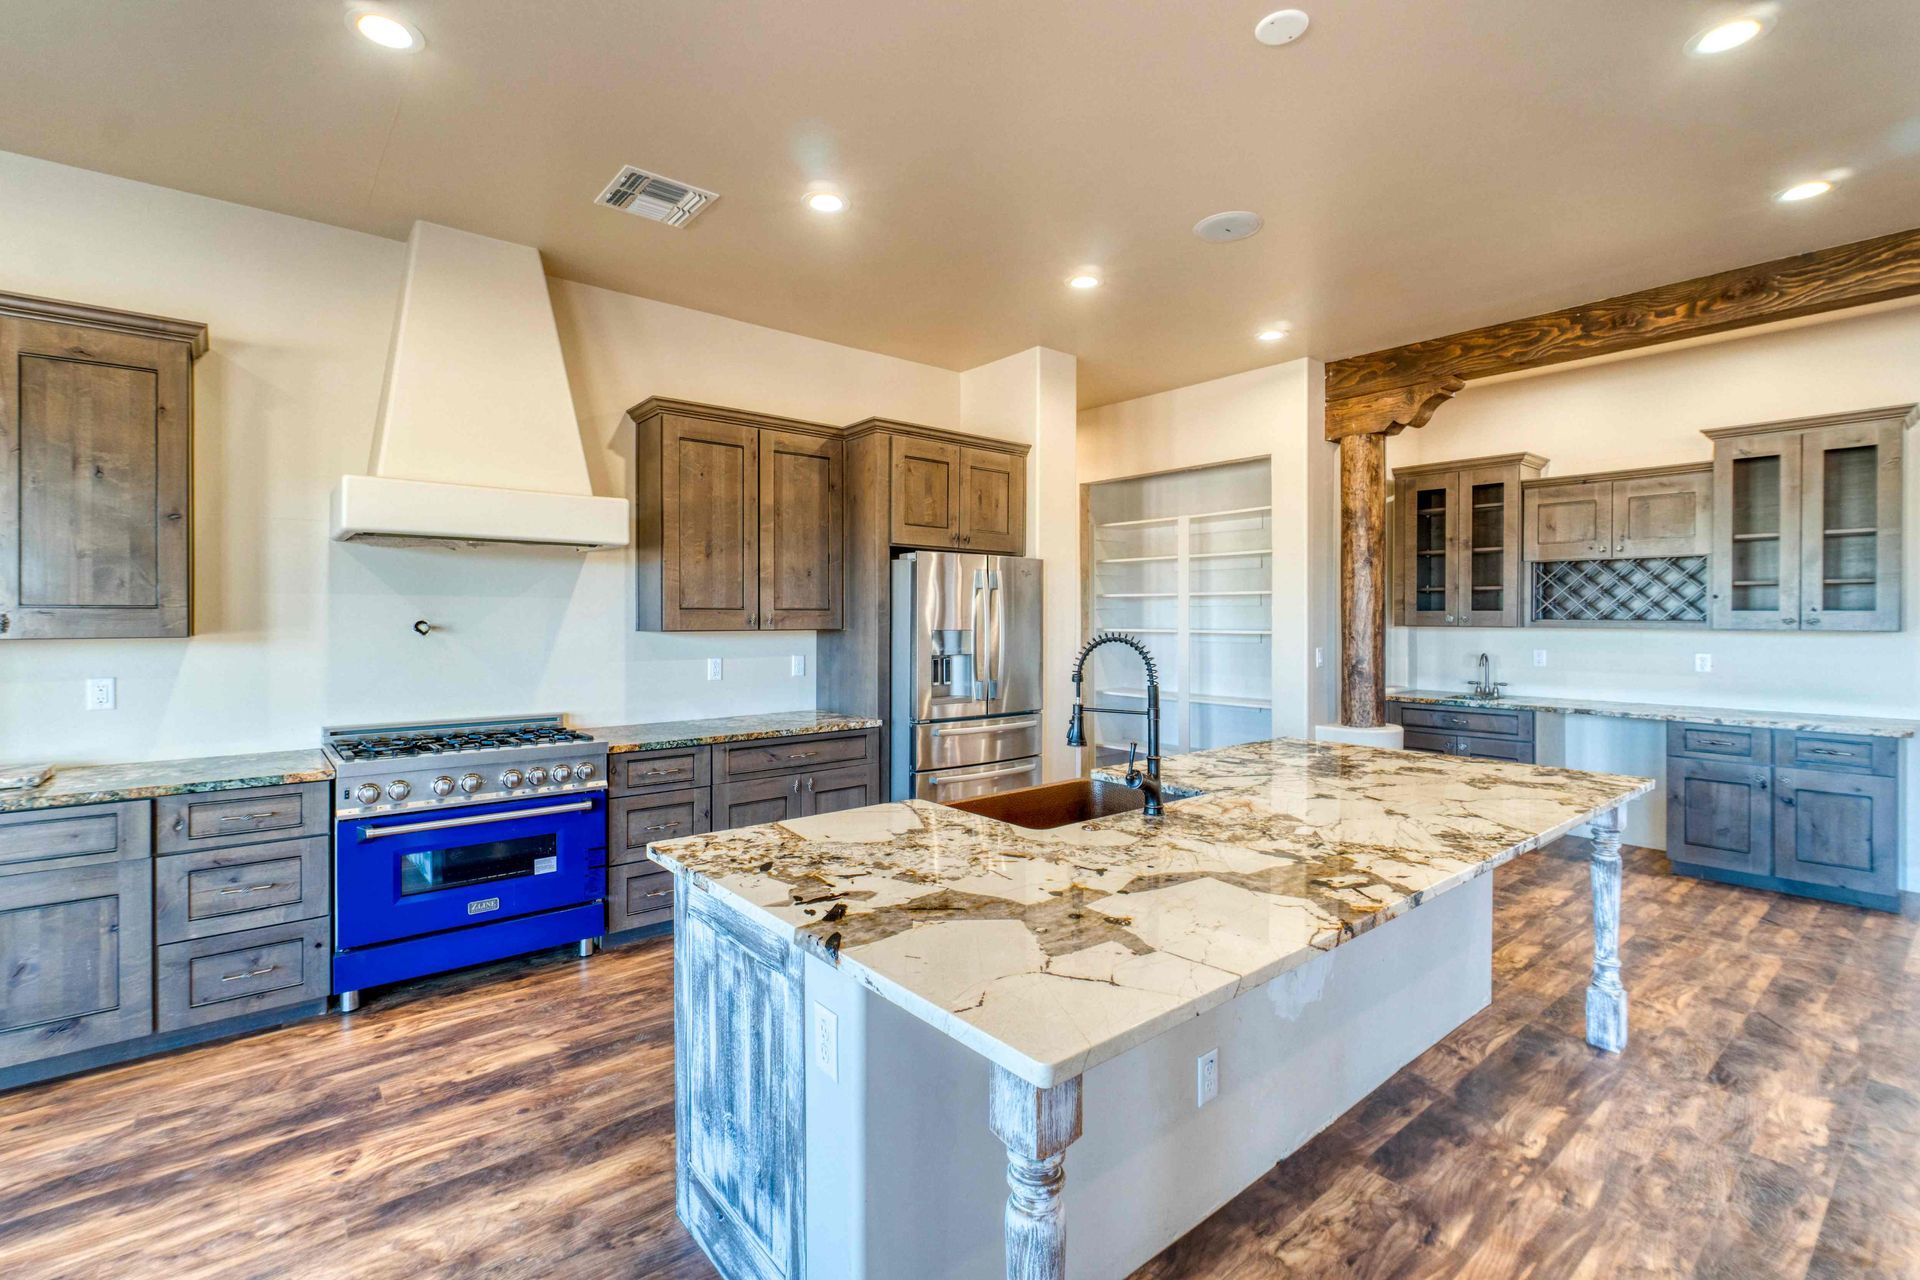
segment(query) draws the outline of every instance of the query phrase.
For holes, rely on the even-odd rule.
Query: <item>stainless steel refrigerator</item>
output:
[[[902,553],[892,565],[892,786],[895,797],[947,801],[1039,784],[1042,722],[1042,563],[1038,559],[943,551]]]

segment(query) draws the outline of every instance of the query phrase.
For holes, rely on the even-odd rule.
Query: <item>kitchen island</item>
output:
[[[1627,1010],[1618,964],[1619,806],[1653,788],[1649,780],[1280,739],[1167,759],[1165,817],[1126,813],[1045,832],[914,800],[662,843],[650,855],[675,874],[678,1212],[726,1277],[1000,1274],[1024,1278],[1107,1275],[1142,1262],[1487,1002],[1491,869],[1584,823],[1592,823],[1595,957],[1586,1036],[1600,1050],[1624,1048]],[[1090,1075],[1097,1122],[1105,1082],[1130,1099],[1104,1121],[1126,1137],[1088,1157],[1089,1247],[1067,1254],[1065,1153],[1083,1134],[1083,1079]],[[1165,1107],[1167,1047],[1194,1029],[1221,1039],[1211,1108]],[[979,1216],[979,1142],[990,1127],[1009,1189],[999,1241]],[[953,1127],[956,1110],[973,1115],[971,1131]],[[1259,1087],[1223,1085],[1228,1070]],[[1194,1097],[1190,1074],[1173,1091]]]

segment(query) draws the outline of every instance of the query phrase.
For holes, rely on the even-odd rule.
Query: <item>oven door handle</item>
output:
[[[484,824],[591,810],[597,802],[590,800],[565,804],[544,806],[510,812],[463,816],[377,827],[368,827],[362,833],[362,839],[369,840],[389,836]]]

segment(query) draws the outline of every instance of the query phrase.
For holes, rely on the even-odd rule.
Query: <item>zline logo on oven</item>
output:
[[[468,915],[476,915],[498,910],[501,904],[498,896],[468,902],[466,909]]]

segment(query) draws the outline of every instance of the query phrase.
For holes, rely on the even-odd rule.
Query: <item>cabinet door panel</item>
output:
[[[799,817],[804,813],[800,774],[717,784],[713,789],[712,825],[714,830],[721,831]]]
[[[1408,625],[1425,626],[1458,625],[1459,608],[1455,550],[1460,537],[1458,473],[1440,473],[1400,479],[1396,501],[1399,507],[1404,613]]]
[[[1803,449],[1799,432],[1717,440],[1714,467],[1711,579],[1711,625],[1717,629],[1797,630],[1801,619],[1801,477]]]
[[[1756,875],[1771,875],[1773,810],[1770,794],[1770,770],[1762,767],[1669,758],[1668,852],[1673,861]]]
[[[807,775],[802,781],[802,797],[806,814],[822,814],[863,807],[879,802],[878,771],[873,765],[853,768],[821,771]]]
[[[843,590],[843,444],[838,440],[764,430],[760,443],[759,514],[761,545],[761,629],[833,630],[841,626]]]
[[[1526,490],[1524,504],[1525,557],[1529,562],[1597,559],[1609,556],[1613,534],[1613,486],[1611,481],[1574,481],[1563,484],[1536,485]]]
[[[183,343],[17,318],[0,317],[0,456],[12,459],[0,478],[0,637],[185,637],[189,630],[190,354]]]
[[[662,425],[662,622],[669,630],[743,630],[757,627],[760,576],[759,431],[751,427],[668,415]]]
[[[1804,434],[1802,460],[1801,627],[1824,630],[1898,630],[1899,622],[1902,445],[1898,423],[1868,423],[1810,430]]]
[[[897,435],[892,440],[891,526],[892,542],[897,545],[942,548],[953,547],[960,534],[960,494],[961,450],[954,445]]]
[[[144,858],[107,864],[0,877],[0,1067],[12,1066],[146,1035],[153,1031],[152,980],[152,863]]]
[[[1613,558],[1655,558],[1709,555],[1711,548],[1712,471],[1704,469],[1693,473],[1612,481]]]
[[[1517,468],[1493,467],[1462,471],[1457,492],[1462,505],[1459,549],[1461,582],[1458,603],[1464,611],[1466,626],[1515,626],[1519,621],[1522,512]]]
[[[1781,768],[1775,772],[1776,790],[1772,873],[1779,878],[1859,891],[1891,894],[1897,886],[1898,840],[1897,784],[1896,779]]]
[[[1025,460],[1012,454],[994,450],[967,448],[961,454],[960,544],[968,550],[1005,554],[1023,554],[1025,538]]]

